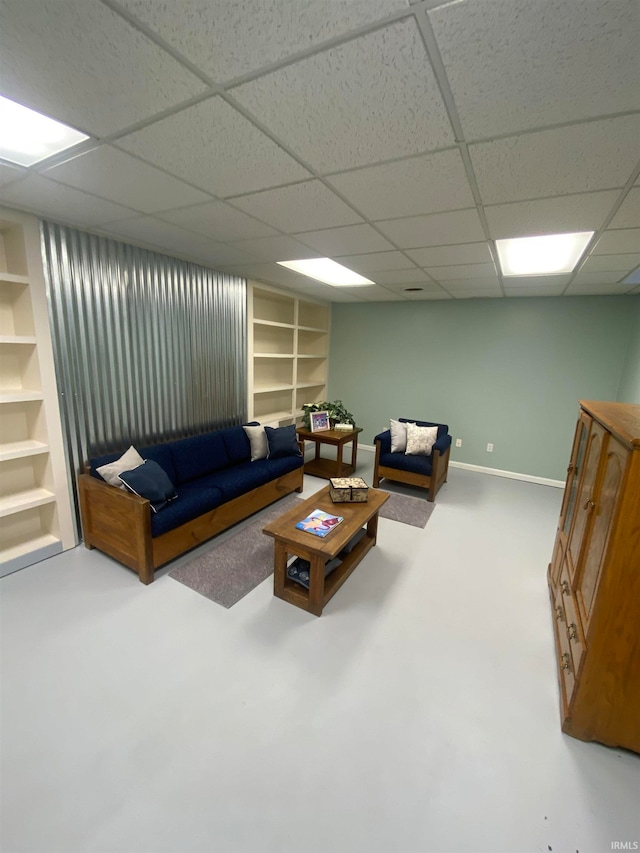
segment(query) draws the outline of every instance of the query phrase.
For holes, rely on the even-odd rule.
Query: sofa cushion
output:
[[[216,472],[203,479],[203,484],[213,486],[220,490],[224,501],[232,500],[266,483],[273,478],[266,460],[260,460],[253,462],[247,461]]]
[[[225,447],[228,459],[230,464],[234,464],[250,460],[250,442],[242,426],[233,426],[220,431]]]
[[[175,480],[176,486],[224,468],[230,464],[222,435],[217,431],[191,437],[172,442],[170,446],[175,470]]]
[[[121,489],[126,489],[125,484],[120,481],[119,476],[122,472],[130,470],[143,464],[145,460],[132,445],[128,450],[118,458],[112,461],[96,465],[95,470],[106,482]]]
[[[176,483],[176,475],[170,447],[170,443],[164,443],[140,448],[140,453],[144,459],[153,461],[160,465],[172,482]]]
[[[171,502],[160,512],[152,515],[151,520],[152,538],[168,532],[206,513],[215,509],[224,502],[222,491],[210,485],[203,485],[201,481],[195,480],[181,485],[179,491],[179,499]]]
[[[290,456],[299,457],[302,455],[296,436],[296,426],[294,424],[287,426],[278,428],[274,428],[266,426],[265,430],[269,450],[268,459],[277,459]]]
[[[379,464],[382,466],[393,468],[425,475],[430,475],[432,471],[432,455],[426,456],[407,455],[406,453],[389,453],[381,453]]]
[[[302,456],[288,456],[275,459],[270,458],[266,460],[267,466],[270,473],[270,479],[274,479],[303,466],[304,462]]]
[[[429,456],[436,441],[437,437],[437,427],[421,427],[415,424],[407,424],[407,434],[406,455],[418,455]]]
[[[150,501],[152,512],[157,512],[165,507],[169,502],[174,500],[178,497],[174,485],[160,465],[152,460],[145,460],[142,464],[131,470],[122,472],[119,476],[121,481],[128,490]]]

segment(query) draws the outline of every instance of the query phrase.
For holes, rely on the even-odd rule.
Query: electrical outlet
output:
[[[494,448],[493,443],[488,443],[487,446],[487,451],[492,453]]]
[[[456,439],[455,446],[457,447],[461,447],[462,445],[462,439],[458,439],[460,438]]]

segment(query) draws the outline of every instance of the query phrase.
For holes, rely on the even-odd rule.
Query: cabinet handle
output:
[[[577,641],[578,637],[577,627],[575,623],[572,623],[568,626],[567,631],[569,640]]]
[[[560,606],[556,606],[555,609],[556,613],[556,617],[558,621],[563,621],[564,617],[564,615],[563,608]]]
[[[561,583],[561,588],[563,596],[564,595],[570,595],[570,590],[568,582],[564,579]]]
[[[561,664],[563,670],[567,671],[571,671],[571,659],[569,653],[563,653],[561,659],[562,663]]]
[[[575,466],[571,463],[568,465],[567,472],[568,474],[572,472],[573,471]]]
[[[588,510],[592,510],[594,509],[596,505],[594,501],[592,500],[587,500],[585,503],[584,508],[585,510],[590,509]]]

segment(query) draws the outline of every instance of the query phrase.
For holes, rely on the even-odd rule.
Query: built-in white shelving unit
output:
[[[0,208],[0,577],[75,545],[70,497],[62,437],[37,221],[28,215]]]
[[[249,282],[249,351],[248,356],[249,386],[248,411],[249,419],[276,426],[300,422],[303,403],[325,398],[327,389],[330,318],[330,308],[328,304],[304,300],[261,283]]]

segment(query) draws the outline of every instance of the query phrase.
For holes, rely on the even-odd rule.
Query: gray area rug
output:
[[[214,538],[206,552],[170,572],[169,576],[225,608],[230,608],[273,573],[273,539],[263,534],[262,529],[268,522],[283,514],[302,498],[293,493],[260,512],[253,521],[218,543]],[[390,498],[380,510],[380,516],[385,518],[424,528],[435,505],[422,499],[391,493]]]

